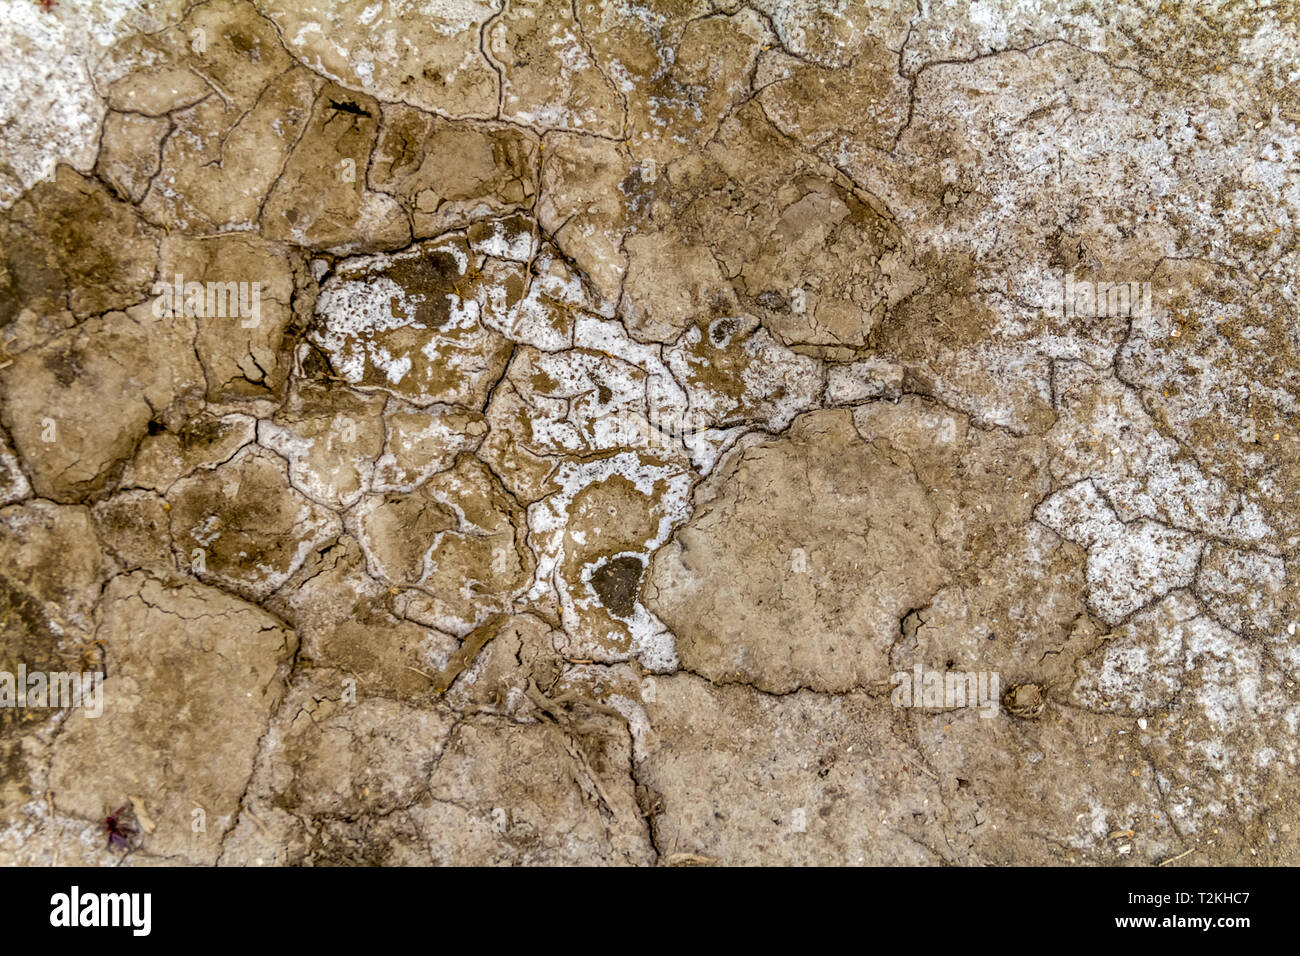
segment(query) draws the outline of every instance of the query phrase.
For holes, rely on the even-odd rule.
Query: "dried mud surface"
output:
[[[102,671],[103,715],[79,709],[0,708],[0,862],[27,864],[1300,864],[1296,774],[1300,717],[1300,245],[1300,22],[1287,4],[840,0],[401,0],[16,3],[0,29],[0,671]],[[990,706],[899,706],[897,673],[997,674]],[[257,314],[158,305],[175,281],[258,291]],[[1066,282],[1149,285],[1149,309],[1116,300],[1060,308]],[[105,840],[105,814],[127,805],[134,827],[124,847]]]

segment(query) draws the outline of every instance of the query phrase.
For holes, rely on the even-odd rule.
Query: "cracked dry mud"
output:
[[[116,864],[745,864],[1294,864],[1299,862],[1300,300],[1300,21],[1288,5],[752,0],[406,0],[15,3],[0,30],[0,670],[104,672],[103,708],[0,708],[0,862]],[[999,676],[988,706],[897,698],[914,671]],[[257,312],[158,305],[174,281],[257,291]],[[104,814],[129,803],[139,827],[126,850],[105,846]],[[1134,283],[1134,300],[1062,298],[1066,283]]]

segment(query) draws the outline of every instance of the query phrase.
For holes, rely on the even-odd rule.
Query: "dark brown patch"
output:
[[[591,583],[604,606],[621,617],[629,617],[633,613],[639,591],[639,584],[645,567],[640,559],[632,556],[626,556],[608,561],[592,574]]]

